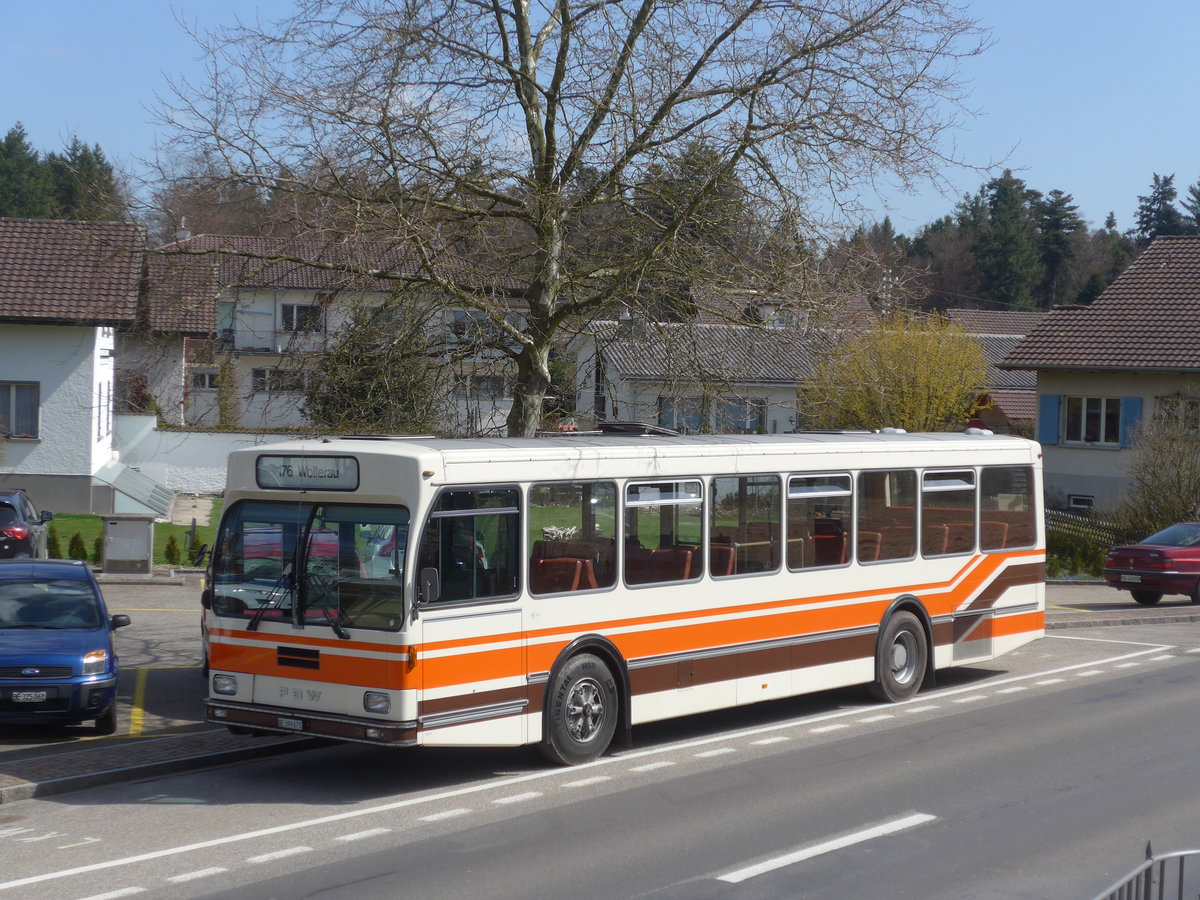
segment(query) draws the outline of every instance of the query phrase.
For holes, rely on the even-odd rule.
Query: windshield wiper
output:
[[[335,616],[331,611],[332,607],[323,600],[318,600],[318,607],[324,615],[331,628],[339,639],[349,639],[350,635],[344,629],[339,621],[340,612]],[[310,573],[306,580],[305,600],[313,595],[315,586],[317,595],[327,595],[329,591],[323,590],[331,583],[331,579]]]
[[[262,603],[256,610],[247,626],[247,631],[256,631],[265,612],[269,609],[276,609],[280,608],[284,599],[290,591],[294,589],[294,583],[289,586],[292,563],[288,562],[283,568],[280,576]],[[296,601],[293,597],[293,606]]]

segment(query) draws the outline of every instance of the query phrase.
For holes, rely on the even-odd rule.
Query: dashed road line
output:
[[[300,845],[248,858],[245,860],[247,863],[258,864],[274,861],[310,852],[314,849],[312,847]]]
[[[669,767],[676,765],[673,761],[661,760],[641,765],[630,767],[629,771],[641,773]]]
[[[81,900],[117,900],[121,898],[144,893],[146,889],[141,887],[132,886],[96,895],[92,895]]]
[[[817,734],[826,733],[847,728],[850,726],[845,723],[835,723],[825,726],[816,727],[809,729],[810,733]]]
[[[751,741],[751,744],[760,746],[765,745],[769,745],[788,741],[791,738],[781,735],[776,735],[769,737]]]
[[[857,724],[870,724],[895,718],[894,714],[888,713],[865,717],[857,720]]]
[[[446,820],[459,817],[472,811],[467,808],[456,808],[449,810],[420,817],[419,816],[418,821],[427,822],[433,822]]]
[[[340,842],[352,842],[391,833],[392,829],[385,827],[381,827],[340,836],[335,839]]]
[[[723,747],[695,753],[693,756],[698,759],[714,757],[733,753],[737,752],[736,748],[728,747]]]
[[[209,877],[227,872],[228,868],[216,866],[185,873],[166,878],[166,881],[170,883],[184,883]]]
[[[611,780],[611,776],[596,776],[565,783],[560,787],[565,788],[575,788],[589,786],[605,782]]]
[[[534,791],[494,799],[492,803],[503,805],[525,802],[542,796],[542,793]]]

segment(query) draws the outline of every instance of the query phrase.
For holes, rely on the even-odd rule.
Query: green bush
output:
[[[61,559],[62,555],[61,540],[57,529],[55,525],[51,524],[49,528],[48,539],[48,557],[54,559]]]
[[[1105,559],[1105,549],[1085,538],[1057,531],[1049,531],[1047,535],[1047,573],[1049,577],[1077,576],[1100,577]]]
[[[72,536],[69,542],[68,553],[68,558],[81,561],[87,561],[88,554],[82,533],[77,531]]]
[[[92,555],[91,561],[95,565],[99,566],[103,565],[104,559],[104,538],[102,534],[96,536],[93,542]]]
[[[179,543],[175,535],[171,534],[169,536],[164,549],[164,557],[167,563],[172,565],[176,565],[180,562],[181,554]]]

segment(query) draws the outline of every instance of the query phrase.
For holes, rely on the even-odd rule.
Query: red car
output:
[[[1108,550],[1103,573],[1109,585],[1120,590],[1129,590],[1137,603],[1147,606],[1157,604],[1164,594],[1180,594],[1189,596],[1193,603],[1200,603],[1200,522],[1176,523],[1136,544],[1116,547]]]

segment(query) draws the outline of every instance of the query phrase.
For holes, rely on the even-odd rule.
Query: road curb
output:
[[[1101,616],[1093,616],[1086,612],[1063,614],[1052,620],[1048,617],[1045,626],[1045,630],[1054,630],[1090,627],[1107,627],[1125,625],[1142,625],[1179,624],[1200,622],[1200,613],[1162,614],[1145,614],[1131,613]]]
[[[232,762],[306,749],[323,743],[320,739],[305,737],[256,738],[232,735],[223,729],[192,734],[132,741],[115,748],[97,745],[84,750],[66,749],[62,752],[6,762],[0,759],[0,807],[15,802],[93,787],[221,765]],[[143,757],[156,754],[161,758],[146,761]]]

